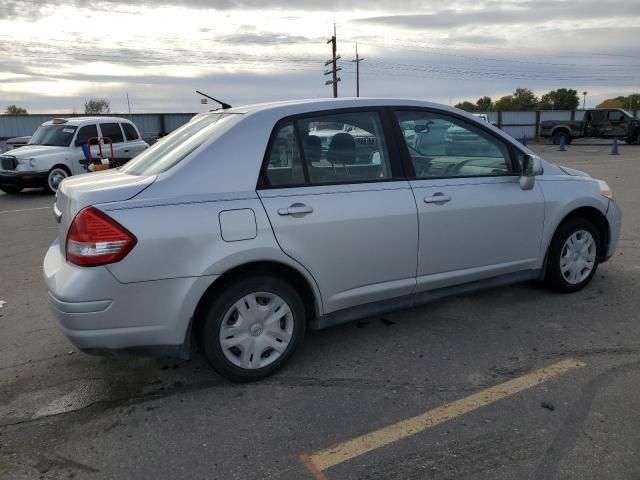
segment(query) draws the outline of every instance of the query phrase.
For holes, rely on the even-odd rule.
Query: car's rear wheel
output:
[[[229,380],[240,382],[255,381],[271,375],[283,366],[303,339],[306,327],[306,315],[303,302],[299,294],[289,283],[275,276],[262,274],[232,282],[204,308],[200,340],[205,356],[216,371]]]
[[[16,194],[20,193],[23,189],[22,187],[18,186],[6,185],[2,185],[0,188],[1,191],[7,194]]]
[[[565,137],[565,144],[570,144],[572,139],[571,138],[570,134],[566,131],[562,130],[563,131],[558,131],[553,134],[552,140],[555,145],[559,145],[561,141],[561,137]]]
[[[548,254],[545,282],[552,290],[563,293],[568,293],[578,291],[588,284],[596,272],[600,255],[600,238],[597,230],[593,224],[584,218],[574,218],[563,223],[558,229],[551,243]]]
[[[60,183],[71,174],[69,172],[66,168],[59,166],[55,166],[50,170],[46,181],[45,188],[48,192],[53,193],[57,192]]]

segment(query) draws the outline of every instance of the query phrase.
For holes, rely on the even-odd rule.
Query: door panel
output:
[[[361,304],[373,302],[411,293],[415,287],[416,261],[418,226],[414,197],[407,181],[393,181],[376,183],[272,189],[258,191],[274,230],[277,240],[284,252],[299,262],[313,275],[322,293],[325,313]]]
[[[500,177],[418,180],[411,182],[419,212],[419,240],[417,291],[427,290],[480,279],[521,270],[535,268],[541,254],[540,249],[544,218],[544,200],[540,187],[537,183],[532,190],[524,191],[519,187],[518,177]]]

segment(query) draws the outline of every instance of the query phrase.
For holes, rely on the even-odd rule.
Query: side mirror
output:
[[[535,176],[540,175],[543,173],[542,163],[539,157],[535,157],[527,154],[523,157],[522,173],[519,180],[520,187],[524,190],[529,190],[533,188],[535,183]]]

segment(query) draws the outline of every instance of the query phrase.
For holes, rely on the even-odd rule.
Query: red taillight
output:
[[[79,212],[74,219],[68,232],[66,246],[67,261],[80,266],[98,266],[117,262],[123,259],[138,242],[134,235],[109,216],[93,207],[87,207]]]

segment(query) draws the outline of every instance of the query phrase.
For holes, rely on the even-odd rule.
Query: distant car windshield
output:
[[[64,125],[46,125],[40,126],[30,140],[28,145],[60,146],[69,146],[73,137],[77,127],[63,124]]]
[[[200,146],[209,138],[214,130],[218,129],[221,125],[226,124],[226,120],[231,117],[237,117],[238,114],[209,113],[196,116],[192,120],[159,141],[122,167],[120,171],[134,175],[150,175],[162,173],[178,163]]]

